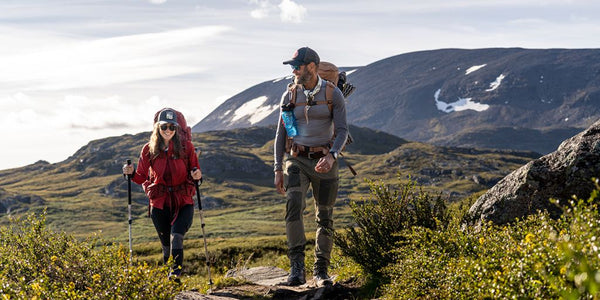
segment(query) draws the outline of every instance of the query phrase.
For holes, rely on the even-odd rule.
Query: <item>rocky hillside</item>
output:
[[[127,182],[120,173],[122,164],[129,158],[136,162],[140,150],[149,137],[149,132],[94,140],[80,149],[65,161],[52,164],[41,162],[21,168],[0,171],[0,216],[20,215],[25,212],[47,210],[49,225],[82,237],[101,230],[103,235],[127,241]],[[336,204],[336,213],[340,227],[351,222],[347,202],[367,197],[369,189],[365,179],[392,181],[399,175],[403,178],[410,176],[424,185],[424,189],[450,196],[450,200],[457,200],[488,189],[506,175],[539,155],[533,152],[494,150],[482,150],[437,146],[405,140],[381,131],[352,126],[350,130],[357,141],[346,149],[340,172],[340,190]],[[273,139],[276,129],[272,126],[193,133],[193,144],[201,150],[199,158],[205,178],[201,191],[209,236],[216,237],[281,234],[282,215],[285,207],[284,200],[273,188]],[[154,241],[155,233],[147,217],[147,199],[140,186],[133,184],[134,241]],[[359,173],[355,178],[344,165],[348,161]],[[192,239],[199,237],[200,232],[191,232]],[[7,222],[9,218],[0,218],[0,223]],[[253,226],[248,229],[247,222],[252,222]]]
[[[383,131],[410,140],[447,146],[478,147],[537,151],[544,154],[553,151],[563,140],[576,134],[600,118],[600,49],[542,49],[494,48],[469,50],[459,49],[448,49],[407,53],[384,59],[362,67],[344,69],[349,72],[348,81],[358,88],[347,100],[349,122],[355,125]],[[229,99],[192,128],[194,132],[275,124],[281,95],[291,76],[257,84]]]

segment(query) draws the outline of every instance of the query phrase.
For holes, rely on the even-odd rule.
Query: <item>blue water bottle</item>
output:
[[[294,104],[287,103],[289,104],[282,105],[282,117],[284,124],[288,137],[294,137],[297,135],[296,120],[294,114]]]

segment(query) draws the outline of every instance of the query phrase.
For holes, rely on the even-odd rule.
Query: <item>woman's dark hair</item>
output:
[[[168,145],[166,145],[164,140],[160,134],[160,126],[158,122],[153,125],[154,127],[150,139],[149,145],[150,151],[150,158],[153,160],[158,157],[160,153],[164,152]],[[183,154],[183,146],[177,130],[176,128],[175,133],[172,139],[174,148],[173,151],[175,158],[180,158]]]

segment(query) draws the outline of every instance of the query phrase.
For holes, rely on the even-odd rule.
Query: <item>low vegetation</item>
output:
[[[415,189],[416,182],[410,180],[398,189],[387,185],[383,182],[369,182],[371,198],[363,202],[354,202],[350,203],[356,225],[348,227],[344,233],[335,235],[334,241],[344,254],[351,258],[364,267],[365,271],[379,281],[382,277],[381,269],[394,261],[394,250],[399,242],[406,240],[404,236],[397,234],[413,227],[420,227],[432,229],[446,228],[449,218],[445,204],[441,197],[431,197],[429,193]]]
[[[338,275],[338,282],[363,285],[359,298],[408,299],[593,299],[600,297],[600,216],[598,203],[600,188],[596,180],[596,189],[588,199],[574,199],[565,206],[564,214],[558,219],[551,219],[543,212],[504,226],[484,224],[478,229],[461,227],[465,209],[458,204],[447,206],[441,198],[425,192],[413,181],[400,181],[397,185],[389,185],[382,181],[370,181],[371,195],[369,199],[353,202],[350,206],[355,226],[348,226],[336,234],[336,245],[332,261],[332,273]],[[93,236],[82,241],[63,233],[58,233],[47,228],[44,213],[11,220],[8,225],[0,228],[0,295],[1,299],[171,299],[181,291],[193,289],[205,292],[208,287],[202,240],[187,239],[184,284],[178,285],[166,279],[167,269],[158,263],[160,256],[158,243],[135,244],[134,264],[130,264],[128,249],[121,245],[107,243]],[[284,236],[211,239],[209,246],[215,287],[245,284],[241,281],[225,278],[224,273],[233,268],[272,265],[287,268]]]
[[[587,200],[575,200],[560,220],[554,220],[542,213],[506,226],[483,225],[479,231],[461,227],[465,210],[474,199],[511,171],[536,157],[536,153],[438,147],[398,140],[375,149],[349,147],[340,170],[340,190],[335,212],[337,233],[331,270],[339,282],[363,285],[363,298],[411,299],[548,298],[592,298],[600,296],[600,260],[597,248],[600,227],[596,204],[598,190]],[[160,263],[161,252],[152,223],[147,217],[147,200],[140,187],[133,185],[133,225],[134,263],[130,266],[128,249],[120,245],[127,243],[127,188],[119,169],[126,158],[135,158],[148,133],[92,141],[64,162],[53,164],[41,162],[22,168],[0,171],[0,264],[0,299],[40,299],[171,298],[182,290],[206,291],[208,287],[204,249],[198,218],[186,236],[185,274],[179,287],[165,279],[167,271]],[[272,182],[272,131],[263,129],[247,129],[234,131],[194,134],[195,143],[204,151],[200,158],[205,168],[206,180],[201,188],[213,279],[216,286],[243,284],[224,277],[225,273],[232,268],[272,265],[287,269],[283,216],[285,208],[284,200],[274,192]],[[309,244],[314,243],[314,206],[309,202],[304,216]],[[258,165],[260,171],[252,178],[233,178],[229,169],[254,170]],[[352,163],[360,175],[354,178],[343,165],[344,160]],[[307,265],[311,265],[312,255],[307,255]],[[397,172],[415,175],[402,177]]]
[[[596,189],[587,200],[574,199],[566,205],[563,215],[558,219],[551,219],[545,211],[505,226],[498,226],[488,223],[477,230],[461,227],[462,215],[456,209],[448,223],[444,223],[444,218],[435,214],[423,215],[422,223],[401,221],[399,216],[417,212],[416,203],[427,198],[418,193],[406,201],[406,189],[412,186],[403,186],[391,192],[390,188],[381,184],[373,185],[375,200],[366,205],[353,205],[353,214],[357,219],[359,227],[348,229],[336,243],[365,270],[368,278],[385,284],[371,287],[371,295],[387,299],[595,299],[600,298],[600,217],[598,199],[600,187],[596,180]],[[362,222],[365,214],[373,214],[378,222]],[[385,262],[386,266],[374,270],[372,262]],[[388,209],[396,202],[400,211]],[[394,222],[380,221],[388,218],[398,220]],[[406,202],[415,204],[401,206]]]
[[[115,245],[102,245],[101,241],[95,238],[91,238],[85,241],[79,241],[68,235],[51,231],[46,227],[44,214],[38,216],[31,214],[26,218],[12,220],[9,226],[0,227],[0,298],[5,299],[169,299],[179,291],[182,287],[166,279],[167,270],[163,267],[141,263],[130,265],[128,249]],[[164,278],[164,280],[155,280],[155,278]]]

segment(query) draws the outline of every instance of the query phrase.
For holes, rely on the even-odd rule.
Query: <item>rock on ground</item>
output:
[[[508,175],[480,197],[471,207],[469,211],[469,224],[477,226],[486,221],[491,221],[496,224],[504,224],[537,212],[547,210],[552,217],[560,216],[561,208],[551,203],[548,199],[553,198],[559,200],[562,206],[575,195],[581,199],[587,199],[594,188],[592,177],[600,178],[600,120],[587,129],[573,137],[564,141],[556,151],[530,162]]]
[[[355,295],[358,291],[357,288],[335,282],[332,286],[318,287],[312,279],[308,279],[306,284],[293,287],[283,285],[287,279],[288,273],[284,270],[274,267],[256,267],[247,269],[230,271],[226,276],[233,277],[244,280],[249,283],[236,286],[226,287],[213,290],[207,295],[192,291],[186,291],[179,294],[174,298],[177,300],[221,300],[244,299],[267,299],[306,300],[329,299],[356,299]]]

